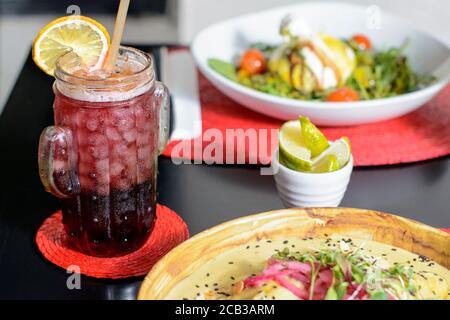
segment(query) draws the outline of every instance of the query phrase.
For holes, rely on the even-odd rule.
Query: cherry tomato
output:
[[[240,66],[241,69],[246,71],[249,75],[258,74],[264,72],[266,65],[265,58],[263,54],[260,50],[256,49],[248,49],[243,55],[241,59]]]
[[[346,87],[342,87],[334,91],[328,95],[327,100],[327,101],[332,102],[346,102],[357,101],[360,99],[358,93],[351,89]]]
[[[352,37],[352,40],[356,42],[361,49],[365,49],[367,50],[372,48],[372,46],[371,42],[368,37],[365,36],[361,34],[357,34]]]

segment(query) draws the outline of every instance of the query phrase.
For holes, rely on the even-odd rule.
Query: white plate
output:
[[[396,118],[417,109],[438,93],[448,82],[450,75],[450,49],[445,45],[431,36],[415,30],[403,19],[384,12],[379,15],[380,28],[373,28],[373,8],[339,3],[304,3],[242,16],[212,25],[198,34],[191,47],[195,61],[202,72],[217,88],[230,98],[255,111],[284,120],[296,118],[299,114],[309,116],[314,123],[321,125],[340,126],[362,124]],[[357,33],[363,33],[370,38],[375,48],[381,49],[393,46],[400,47],[407,38],[411,42],[404,53],[409,57],[412,68],[419,73],[432,73],[437,77],[437,81],[426,88],[396,97],[347,103],[339,103],[304,101],[274,96],[248,88],[227,79],[210,68],[207,62],[210,57],[231,61],[252,43],[260,41],[272,44],[279,44],[282,40],[278,33],[280,20],[289,13],[298,14],[304,18],[316,32],[323,31],[338,37],[347,38]]]

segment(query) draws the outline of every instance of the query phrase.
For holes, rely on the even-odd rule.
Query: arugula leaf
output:
[[[333,286],[329,286],[331,287],[329,288],[325,297],[325,300],[338,300],[338,295],[336,291]]]
[[[347,288],[349,284],[348,282],[340,282],[336,287],[337,298],[338,300],[342,300],[345,295],[347,291]]]
[[[380,289],[379,291],[374,291],[370,293],[370,296],[372,300],[387,300],[388,298],[384,290]]]
[[[337,264],[340,268],[341,269],[344,276],[348,275],[351,270],[351,265],[347,259],[342,255],[337,255],[335,260]]]
[[[363,282],[364,278],[364,272],[357,267],[356,266],[352,266],[352,276],[355,281],[359,284]]]
[[[236,69],[234,65],[234,64],[217,59],[211,58],[209,59],[208,60],[208,65],[214,70],[225,77],[233,81],[237,81],[238,79],[236,73]]]
[[[352,75],[347,81],[347,86],[357,91],[365,100],[395,96],[416,90],[428,85],[436,79],[430,75],[417,75],[410,66],[408,58],[404,55],[404,51],[407,46],[407,42],[399,48],[392,48],[376,52],[368,50],[361,49],[355,44],[350,41],[349,43],[355,52],[357,61],[357,66]]]

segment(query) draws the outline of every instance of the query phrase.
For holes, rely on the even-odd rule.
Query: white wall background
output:
[[[166,17],[145,16],[128,19],[123,41],[138,43],[155,43],[162,42],[171,43],[178,42],[187,44],[201,28],[217,21],[242,14],[278,6],[302,2],[304,0],[169,0],[170,14]],[[45,24],[55,18],[55,16],[0,16],[0,113],[6,100],[27,55],[34,37]],[[344,2],[358,3],[364,5],[378,5],[382,10],[391,12],[408,19],[416,28],[430,32],[448,44],[450,44],[450,0],[347,0]],[[94,16],[112,32],[114,17],[108,16]],[[90,15],[86,11],[81,14]]]
[[[184,14],[179,17],[179,31],[182,40],[188,40],[199,30],[204,27],[219,20],[251,12],[284,5],[306,2],[306,0],[180,0],[180,4],[181,10]],[[408,19],[413,23],[416,28],[431,32],[441,39],[450,42],[450,0],[344,0],[328,0],[328,2],[345,2],[366,5],[377,5],[383,10],[391,12]],[[312,3],[318,1],[308,0]]]

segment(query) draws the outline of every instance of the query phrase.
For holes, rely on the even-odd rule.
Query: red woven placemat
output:
[[[55,213],[45,220],[39,229],[36,236],[36,242],[39,249],[46,259],[55,264],[65,269],[74,265],[79,267],[81,274],[97,278],[107,278],[114,279],[145,275],[158,260],[174,247],[180,243],[188,239],[189,235],[187,227],[183,220],[172,210],[162,205],[157,205],[157,217],[153,232],[143,247],[136,251],[124,256],[109,258],[100,258],[87,255],[70,248],[67,245],[67,237],[62,222],[62,215],[61,210]]]
[[[351,140],[355,166],[363,166],[384,165],[414,162],[436,158],[450,154],[450,86],[447,86],[431,101],[417,111],[396,119],[377,123],[349,127],[321,128],[330,141],[345,135]],[[276,144],[270,141],[275,140],[277,132],[269,130],[267,136],[260,135],[259,129],[278,129],[283,121],[268,117],[245,108],[224,95],[209,82],[204,76],[199,73],[199,86],[202,115],[202,130],[211,134],[189,141],[177,141],[170,143],[163,155],[170,157],[204,161],[212,163],[231,163],[225,160],[228,146],[237,141],[226,141],[226,129],[255,129],[259,146],[262,139],[266,139],[267,147],[267,152],[256,151],[255,147],[250,149],[247,142],[245,149],[244,163],[251,163],[268,164]],[[223,137],[223,141],[213,138],[218,133]],[[223,152],[210,152],[213,147]],[[236,152],[235,148],[231,147],[232,152]],[[213,131],[208,129],[218,129]]]

